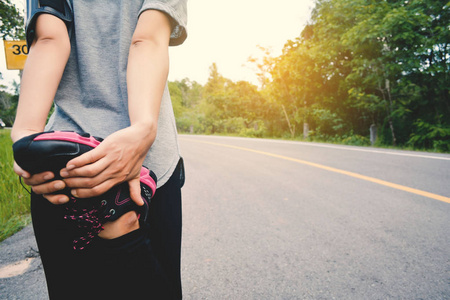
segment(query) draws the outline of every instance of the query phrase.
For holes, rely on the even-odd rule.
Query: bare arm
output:
[[[46,120],[49,112],[66,64],[70,54],[70,43],[66,25],[58,18],[47,14],[43,14],[38,17],[36,25],[36,38],[31,46],[22,77],[18,108],[14,125],[11,134],[12,141],[16,141],[23,137],[34,133],[43,131],[45,126]],[[26,184],[31,185],[34,192],[40,194],[44,194],[51,193],[64,188],[64,181],[45,182],[53,178],[54,174],[50,172],[46,172],[39,174],[31,175],[14,163],[14,170],[18,175],[23,177]],[[56,195],[45,196],[50,200],[57,201],[61,198]]]
[[[19,102],[16,117],[11,136],[14,141],[29,134],[43,131],[46,121],[49,112],[66,64],[70,53],[70,43],[66,27],[63,21],[53,16],[46,14],[41,14],[37,20],[36,27],[36,38],[31,47],[22,76]]]
[[[156,134],[156,129],[161,101],[167,79],[169,67],[169,58],[168,49],[171,29],[168,17],[159,11],[151,10],[143,12],[139,19],[139,22],[133,36],[129,54],[127,73],[128,98],[130,119],[132,125],[138,125],[147,127]]]
[[[141,204],[139,175],[142,164],[148,151],[153,143],[156,136],[158,119],[161,101],[167,78],[169,65],[168,48],[171,30],[169,18],[163,13],[155,10],[149,10],[142,13],[138,21],[132,40],[130,48],[127,71],[128,103],[131,126],[116,132],[109,136],[95,149],[69,162],[61,174],[68,186],[72,188],[72,193],[78,197],[90,197],[99,195],[105,192],[115,185],[125,181],[129,182],[131,198],[137,203]]]

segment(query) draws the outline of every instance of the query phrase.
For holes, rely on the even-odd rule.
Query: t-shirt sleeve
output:
[[[187,23],[187,0],[145,0],[143,5],[139,13],[139,15],[143,12],[150,9],[161,11],[167,14],[171,19],[172,30],[171,35],[170,42],[170,46],[175,46],[179,45],[183,43],[187,37],[187,31],[186,27]]]

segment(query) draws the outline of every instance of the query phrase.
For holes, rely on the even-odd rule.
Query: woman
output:
[[[14,170],[32,188],[31,207],[34,229],[46,276],[49,294],[52,299],[105,299],[110,298],[181,299],[180,260],[181,234],[181,192],[182,162],[178,149],[175,123],[166,81],[168,73],[168,45],[180,45],[186,38],[186,0],[134,0],[130,1],[86,0],[41,0],[28,14],[27,39],[31,45],[23,76],[16,119],[11,135],[13,141],[43,130],[69,130],[89,133],[106,139],[96,148],[70,161],[60,173],[64,180],[53,180],[54,173],[30,174],[15,164]],[[132,200],[141,206],[139,174],[142,165],[146,165],[157,174],[158,188],[152,201],[147,224],[141,224],[134,210],[113,222],[105,223],[105,228],[86,250],[73,252],[72,245],[74,226],[64,220],[65,204],[70,201],[69,197],[56,192],[68,187],[74,197],[87,198],[101,195],[119,183],[128,182]],[[55,110],[46,126],[45,122],[54,99]]]

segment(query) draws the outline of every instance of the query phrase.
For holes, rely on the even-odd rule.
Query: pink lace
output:
[[[79,209],[75,207],[77,199],[72,197],[70,203],[66,208],[67,213],[64,217],[64,219],[74,221],[79,229],[80,229],[86,233],[82,236],[81,236],[73,241],[73,246],[74,250],[83,250],[86,246],[90,244],[95,237],[104,229],[102,224],[111,216],[109,215],[105,216],[104,220],[100,220],[98,216],[99,214],[99,209],[95,207],[91,208],[87,208]],[[106,206],[102,201],[101,207]]]

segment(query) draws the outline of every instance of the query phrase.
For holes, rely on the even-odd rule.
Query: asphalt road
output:
[[[450,299],[450,202],[450,155],[318,144],[250,139],[182,135],[179,140],[186,167],[186,184],[183,190],[183,239],[182,272],[185,299]],[[42,299],[42,271],[36,258],[24,274],[0,280],[0,299]],[[20,233],[0,245],[0,267],[6,264],[4,257],[14,257],[15,262],[33,254],[31,242],[23,243],[24,238],[32,241],[31,230],[27,233]],[[31,289],[30,297],[26,297],[23,291]],[[19,244],[23,245],[13,251],[12,247]]]
[[[322,168],[326,166],[372,177],[396,184],[450,197],[450,155],[445,155],[316,144],[234,138],[181,136],[181,149],[186,161],[187,179],[184,191],[184,221],[183,276],[186,299],[450,299],[450,204],[413,193]],[[317,166],[304,164],[308,162],[321,165]]]

